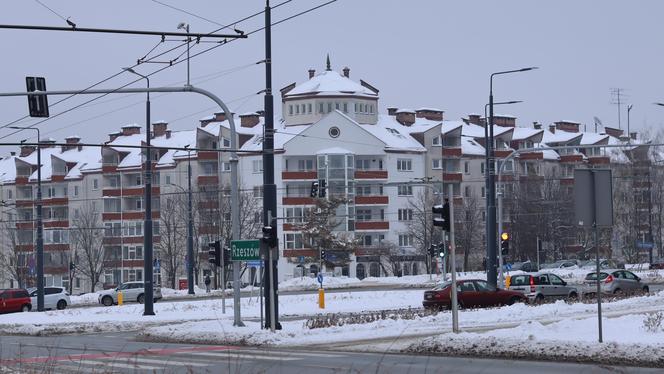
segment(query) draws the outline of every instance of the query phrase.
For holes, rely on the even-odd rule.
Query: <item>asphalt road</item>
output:
[[[327,373],[534,373],[542,374],[567,372],[574,373],[661,373],[661,369],[653,369],[556,362],[522,361],[455,357],[325,351],[306,349],[275,349],[206,345],[192,345],[136,342],[131,333],[115,333],[50,337],[32,337],[0,336],[0,373],[146,373],[304,373],[308,374]]]

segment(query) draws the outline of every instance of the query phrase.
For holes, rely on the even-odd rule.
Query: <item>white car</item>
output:
[[[144,284],[141,280],[136,282],[127,282],[120,284],[117,288],[101,291],[98,298],[99,303],[105,306],[111,306],[118,303],[118,293],[122,291],[123,297],[123,302],[137,302],[143,304],[145,296],[144,292]],[[161,290],[159,286],[154,286],[153,291],[153,300],[156,301],[162,298]]]
[[[71,303],[69,295],[65,288],[61,287],[44,287],[44,309],[55,309],[62,310],[66,308]],[[31,300],[33,306],[33,310],[37,310],[37,288],[29,288],[28,290]]]

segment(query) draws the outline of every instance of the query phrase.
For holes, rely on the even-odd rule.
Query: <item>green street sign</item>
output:
[[[232,240],[231,243],[231,255],[232,261],[243,261],[260,260],[260,240]]]

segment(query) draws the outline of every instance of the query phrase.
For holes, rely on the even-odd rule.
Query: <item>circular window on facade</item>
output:
[[[340,134],[340,129],[337,127],[331,127],[328,132],[331,138],[337,138]]]

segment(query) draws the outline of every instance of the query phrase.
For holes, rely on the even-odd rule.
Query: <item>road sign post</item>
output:
[[[234,263],[234,272],[233,276],[234,280],[234,326],[244,326],[241,320],[240,305],[240,290],[239,269],[238,262],[245,261],[260,260],[260,240],[231,240],[231,259]]]

